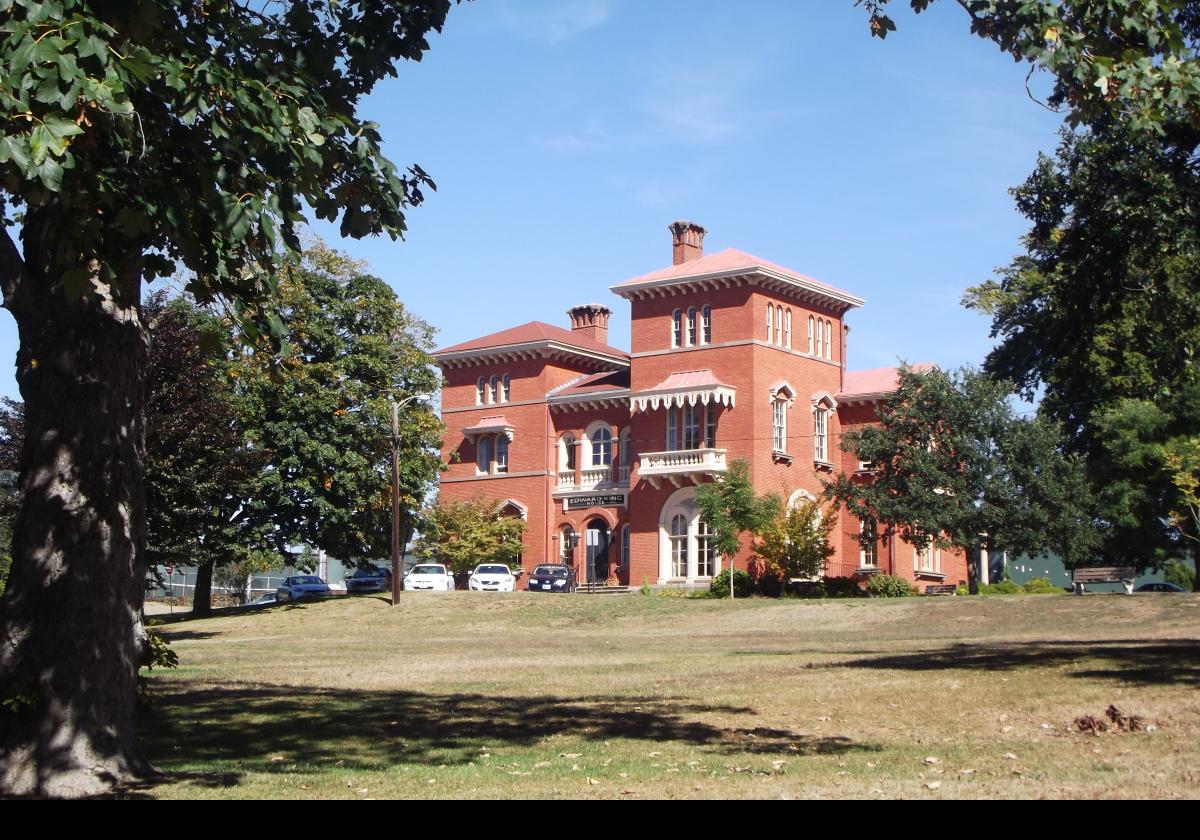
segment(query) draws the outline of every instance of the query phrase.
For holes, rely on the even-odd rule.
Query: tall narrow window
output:
[[[682,343],[682,311],[679,309],[674,309],[672,316],[672,347],[680,347]]]
[[[479,473],[485,474],[490,472],[492,456],[492,442],[491,438],[481,436],[478,440],[477,463],[477,469]]]
[[[562,563],[569,566],[573,566],[574,549],[571,543],[573,534],[571,526],[564,526],[560,531],[560,559]]]
[[[826,321],[824,354],[826,359],[832,359],[831,344],[833,328],[831,321]]]
[[[504,374],[502,378],[502,400],[506,402],[510,401],[511,395],[511,380],[509,374]]]
[[[921,572],[936,573],[940,573],[940,551],[931,544],[922,549],[918,550],[914,548],[916,569]]]
[[[498,380],[497,376],[493,375],[489,379],[490,396],[489,402],[494,403],[499,402]]]
[[[591,436],[591,464],[593,468],[610,466],[612,461],[612,435],[611,430],[605,427],[600,427]]]
[[[707,305],[702,308],[702,342],[705,344],[710,344],[712,340],[712,311],[711,306]]]
[[[820,358],[823,354],[823,332],[824,320],[819,318],[816,320],[816,343],[815,354]]]
[[[509,438],[503,434],[498,436],[496,443],[495,466],[496,473],[508,473]]]
[[[694,307],[690,307],[687,311],[687,342],[689,346],[694,346],[698,344],[697,329],[697,311]]]
[[[562,470],[573,472],[575,468],[576,456],[576,445],[575,436],[568,434],[562,438],[563,453],[562,454]]]
[[[784,328],[785,336],[784,343],[787,349],[792,349],[792,312],[790,308],[785,311]]]
[[[861,534],[860,567],[869,568],[878,566],[878,544],[877,527],[874,519],[866,519],[861,522]]]
[[[628,569],[630,564],[631,550],[631,528],[628,524],[622,527],[621,538],[621,564],[622,568]]]
[[[775,312],[776,329],[775,330],[775,342],[778,346],[783,344],[783,306],[777,306]]]
[[[711,533],[708,525],[702,519],[697,521],[696,542],[696,571],[695,576],[699,578],[711,577],[713,575],[715,551]]]
[[[828,438],[827,434],[828,416],[828,409],[823,406],[817,406],[814,411],[814,459],[821,463],[828,463]]]
[[[631,431],[628,427],[620,433],[619,440],[619,465],[621,472],[620,478],[623,482],[628,480],[632,457],[631,448]]]
[[[477,380],[476,387],[476,404],[480,405],[484,404],[486,397],[486,385],[484,377],[480,376]]]
[[[687,570],[687,533],[688,527],[687,520],[682,514],[677,514],[671,521],[670,537],[672,568],[672,576],[676,578],[682,578],[686,576]]]
[[[716,448],[716,421],[717,409],[716,404],[706,406],[705,440],[704,445],[708,448]]]
[[[767,343],[773,343],[774,305],[768,302],[766,312],[766,337]]]
[[[672,405],[667,412],[667,419],[666,438],[668,451],[675,451],[679,449],[678,440],[678,408]]]
[[[787,404],[786,400],[778,397],[772,402],[773,410],[773,451],[781,453],[786,452],[786,414]]]
[[[688,450],[700,448],[701,416],[702,407],[698,405],[689,405],[684,408],[684,425],[683,448]]]
[[[808,319],[808,332],[807,336],[808,352],[811,356],[814,352],[814,318],[810,315]]]

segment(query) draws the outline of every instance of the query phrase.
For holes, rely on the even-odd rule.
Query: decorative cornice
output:
[[[627,356],[610,354],[548,339],[500,346],[456,351],[433,354],[434,361],[443,369],[459,368],[542,358],[579,360],[599,370],[619,370],[629,367],[630,362]]]
[[[618,285],[609,288],[613,293],[628,300],[662,297],[721,289],[744,285],[757,285],[803,302],[812,302],[824,305],[839,315],[850,309],[862,306],[866,300],[845,292],[828,288],[806,279],[791,276],[761,265],[755,265],[691,276],[652,280],[630,285]]]

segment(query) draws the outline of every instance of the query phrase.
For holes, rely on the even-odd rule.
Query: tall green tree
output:
[[[844,435],[841,447],[875,468],[869,477],[841,475],[826,488],[830,498],[844,504],[860,520],[874,520],[888,537],[895,534],[920,549],[932,545],[967,548],[971,557],[971,586],[978,585],[978,550],[985,545],[1019,553],[1055,552],[1071,565],[1089,558],[1097,539],[1092,525],[1090,498],[1080,459],[1062,454],[1055,426],[1042,419],[1027,420],[1016,416],[1009,402],[1009,386],[968,370],[952,376],[936,369],[921,373],[902,367],[897,390],[879,407],[879,423]]]
[[[734,591],[733,580],[734,560],[742,548],[743,539],[748,535],[760,534],[770,529],[783,503],[774,495],[758,496],[750,479],[750,464],[742,458],[730,463],[726,472],[717,474],[712,481],[699,485],[696,490],[695,501],[701,519],[710,529],[710,539],[717,553],[729,562],[732,597]]]
[[[270,468],[262,472],[247,507],[252,517],[264,523],[277,551],[302,542],[344,559],[375,560],[389,556],[391,519],[391,400],[403,401],[400,443],[400,488],[405,531],[411,532],[414,517],[441,472],[439,449],[443,427],[426,402],[411,398],[434,393],[441,381],[429,353],[433,347],[433,327],[407,311],[386,282],[367,273],[364,265],[314,241],[298,264],[285,268],[280,279],[278,308],[288,348],[282,357],[272,352],[247,353],[230,368],[236,384],[238,409],[254,449],[269,452]]]
[[[0,794],[89,795],[149,772],[133,737],[136,673],[146,637],[139,617],[145,564],[143,464],[147,342],[141,303],[142,284],[184,267],[193,273],[188,289],[201,302],[228,297],[251,337],[263,320],[282,333],[278,318],[255,319],[275,282],[280,242],[297,247],[295,227],[309,207],[322,219],[339,220],[343,235],[403,234],[405,211],[433,184],[419,167],[399,170],[381,154],[378,127],[357,116],[361,99],[403,59],[418,60],[427,48],[426,33],[442,28],[450,0],[416,0],[401,5],[381,0],[291,0],[275,3],[181,0],[1,0],[0,27],[0,292],[19,329],[17,378],[26,407],[27,433],[21,461],[22,504],[14,526],[12,571],[0,608],[0,685],[5,694],[31,701],[4,705],[0,737]]]
[[[236,562],[263,542],[262,524],[249,516],[250,506],[272,454],[266,448],[250,446],[244,421],[238,412],[227,359],[232,340],[227,323],[182,297],[169,301],[164,293],[154,293],[142,307],[151,340],[147,379],[145,479],[147,561],[152,564],[196,565],[197,573],[191,610],[200,616],[210,613],[213,572],[219,564]]]
[[[830,538],[837,521],[836,513],[826,508],[819,499],[802,499],[790,507],[780,504],[775,505],[769,522],[761,528],[754,542],[754,555],[765,563],[769,572],[787,578],[809,578],[823,575],[827,561],[835,553]]]

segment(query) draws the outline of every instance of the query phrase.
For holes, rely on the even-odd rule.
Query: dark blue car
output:
[[[531,592],[574,592],[576,581],[573,569],[564,564],[541,564],[536,567],[528,579],[527,590]]]
[[[378,592],[390,593],[392,589],[392,574],[390,569],[369,567],[357,569],[351,577],[345,579],[347,594]]]
[[[281,603],[309,599],[316,599],[330,595],[331,590],[328,584],[318,576],[308,575],[297,575],[286,578],[276,590],[276,600]]]

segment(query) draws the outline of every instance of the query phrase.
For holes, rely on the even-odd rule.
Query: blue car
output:
[[[556,592],[565,593],[574,592],[576,585],[576,581],[573,569],[564,564],[541,564],[534,569],[527,582],[527,591]]]
[[[351,577],[345,579],[348,594],[379,592],[390,593],[392,589],[392,574],[390,569],[369,567],[357,569]]]
[[[331,591],[329,585],[318,576],[308,575],[297,575],[286,578],[276,590],[276,601],[280,603],[309,599],[316,599],[330,595]]]

